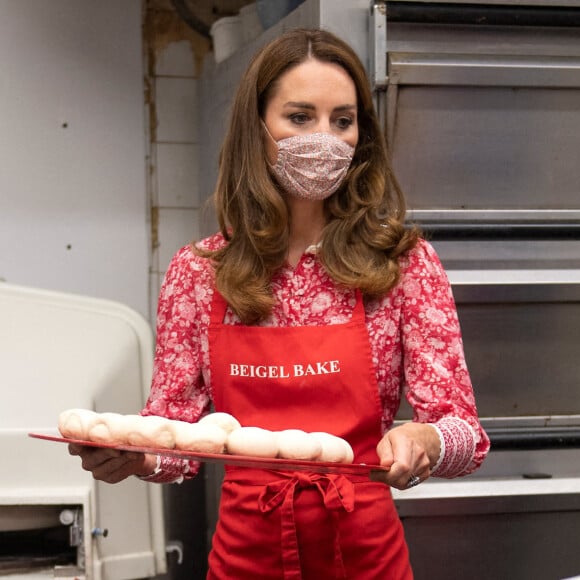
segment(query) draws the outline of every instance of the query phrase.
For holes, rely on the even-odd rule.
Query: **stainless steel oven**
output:
[[[394,493],[407,534],[416,578],[487,578],[557,579],[580,574],[580,558],[576,540],[580,533],[580,231],[580,2],[375,2],[370,19],[374,40],[370,51],[376,95],[397,175],[409,199],[412,219],[419,223],[432,241],[449,273],[458,307],[467,358],[480,413],[492,441],[491,454],[480,471],[464,479],[446,482],[433,480],[415,490]]]
[[[458,578],[562,579],[580,573],[580,555],[577,549],[577,539],[580,535],[580,305],[580,270],[504,270],[450,271],[463,332],[466,354],[482,420],[492,441],[491,453],[481,469],[471,476],[455,480],[431,480],[413,490],[393,493],[405,528],[416,578],[443,579]],[[409,418],[409,410],[402,410],[403,417]]]

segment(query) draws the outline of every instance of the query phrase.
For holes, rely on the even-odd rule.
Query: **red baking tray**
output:
[[[351,475],[360,475],[367,476],[373,471],[382,471],[386,469],[378,465],[362,464],[350,464],[299,460],[268,458],[240,455],[201,453],[181,450],[123,445],[117,445],[65,438],[53,435],[40,433],[28,433],[30,437],[47,441],[95,447],[161,455],[203,462],[218,463],[235,466],[284,471],[305,471],[321,473],[337,473]]]

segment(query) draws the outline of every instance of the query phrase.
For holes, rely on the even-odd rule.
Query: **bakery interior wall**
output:
[[[0,281],[118,301],[133,308],[153,324],[161,280],[174,251],[200,234],[202,221],[207,228],[206,199],[209,192],[200,192],[198,153],[205,139],[198,130],[197,103],[198,81],[205,58],[212,58],[212,45],[206,29],[216,20],[236,13],[248,0],[0,0],[0,158]],[[208,533],[204,504],[204,475],[181,486],[166,486],[167,539],[176,550],[168,554],[169,578],[204,579]],[[201,32],[191,27],[175,9],[191,8],[205,27]]]
[[[197,85],[204,59],[211,58],[212,44],[206,30],[195,31],[178,12],[175,6],[187,9],[208,29],[217,20],[237,13],[247,0],[23,0],[0,0],[0,127],[3,137],[0,143],[0,281],[120,301],[154,322],[160,282],[174,251],[200,235],[200,222],[208,223],[207,192],[200,193],[198,181],[198,151],[204,140],[197,127]]]
[[[0,278],[10,283],[111,299],[126,303],[147,317],[149,308],[149,275],[150,248],[146,191],[145,124],[143,101],[142,9],[140,0],[50,0],[0,0],[0,132]]]

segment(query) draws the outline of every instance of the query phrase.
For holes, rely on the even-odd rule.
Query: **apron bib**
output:
[[[227,466],[220,504],[220,513],[209,559],[208,580],[318,580],[345,579],[408,580],[412,578],[403,531],[388,487],[363,477],[302,472],[280,472]],[[209,331],[210,364],[215,409],[235,416],[243,426],[257,426],[275,431],[292,428],[307,431],[325,431],[346,439],[352,445],[355,463],[377,463],[376,446],[381,437],[381,413],[377,382],[372,362],[362,297],[358,292],[352,318],[348,323],[327,326],[269,327],[223,325],[227,304],[216,289],[213,298]]]

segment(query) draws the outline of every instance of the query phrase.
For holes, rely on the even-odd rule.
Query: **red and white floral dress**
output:
[[[271,282],[276,304],[269,318],[260,325],[265,328],[296,329],[313,326],[327,329],[334,324],[338,330],[351,321],[354,311],[361,309],[363,334],[365,326],[370,348],[367,368],[375,375],[367,383],[376,389],[376,441],[365,441],[370,435],[363,435],[355,444],[365,450],[364,462],[372,461],[371,454],[382,433],[390,428],[402,398],[405,395],[414,412],[414,420],[435,425],[441,439],[442,452],[433,476],[454,477],[470,473],[479,467],[489,449],[489,441],[479,422],[469,375],[465,364],[461,335],[450,284],[431,245],[423,240],[401,262],[401,280],[387,296],[365,303],[364,311],[355,291],[337,286],[327,275],[316,255],[316,248],[308,249],[295,268],[282,268]],[[214,274],[209,260],[197,256],[189,246],[179,250],[170,264],[160,295],[158,308],[157,344],[152,389],[143,413],[195,422],[208,411],[212,401],[218,410],[227,410],[236,415],[235,409],[219,409],[222,400],[220,386],[212,383],[211,349],[216,345],[211,338],[216,330]],[[157,482],[179,481],[195,475],[199,464],[170,458],[162,458],[159,473],[148,480]],[[218,324],[240,328],[243,337],[243,326],[237,316],[223,304]],[[226,243],[219,234],[200,242],[206,248],[217,248]],[[240,402],[254,417],[251,388]],[[312,405],[312,396],[305,395],[304,406]],[[324,400],[315,402],[324,415]],[[401,570],[406,570],[405,557],[401,560]],[[300,577],[286,571],[286,578]],[[406,578],[408,571],[401,572],[400,578]],[[301,480],[291,485],[305,485]],[[265,403],[271,405],[272,401],[266,398]],[[285,561],[292,561],[292,554]]]

